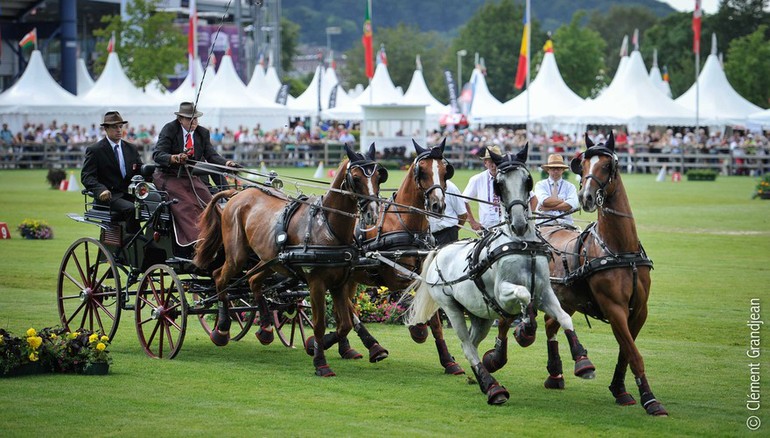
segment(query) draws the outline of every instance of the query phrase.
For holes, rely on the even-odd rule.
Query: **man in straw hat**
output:
[[[487,202],[478,202],[479,219],[477,220],[472,211],[470,204],[466,200],[466,206],[468,222],[471,226],[473,230],[479,231],[483,229],[488,229],[498,224],[502,221],[501,209],[499,205],[499,196],[494,192],[493,185],[494,179],[497,172],[497,168],[489,153],[489,149],[495,153],[502,156],[502,152],[498,146],[486,146],[481,156],[486,170],[471,177],[463,192],[463,196],[479,199]]]
[[[85,154],[85,159],[81,173],[81,181],[84,187],[94,195],[97,204],[108,206],[116,215],[119,219],[128,221],[127,231],[134,232],[139,230],[138,222],[134,218],[134,197],[127,192],[132,176],[140,170],[142,163],[140,155],[135,145],[123,140],[124,127],[128,122],[123,119],[118,111],[108,111],[104,116],[101,124],[106,136],[99,141],[87,147]]]
[[[168,192],[170,198],[177,198],[179,202],[171,206],[177,244],[182,247],[190,247],[198,240],[197,220],[202,211],[211,200],[212,196],[206,184],[192,172],[193,163],[188,163],[188,159],[197,162],[205,161],[210,163],[232,167],[239,167],[236,163],[219,155],[211,143],[209,130],[198,125],[198,118],[204,114],[197,110],[192,102],[183,102],[176,113],[176,119],[166,124],[161,130],[153,152],[153,159],[159,166],[154,175],[156,186]]]
[[[536,183],[534,187],[534,194],[538,201],[536,210],[540,215],[551,216],[561,216],[556,220],[545,218],[538,220],[538,224],[551,225],[562,225],[573,226],[573,220],[571,215],[562,216],[566,212],[568,212],[578,208],[579,202],[575,186],[562,178],[563,173],[568,167],[564,162],[562,155],[556,154],[550,154],[546,163],[540,167],[549,173],[549,177]]]

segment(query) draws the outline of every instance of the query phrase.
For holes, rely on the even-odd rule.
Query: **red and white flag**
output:
[[[197,44],[197,13],[196,0],[190,0],[189,5],[188,41],[188,51],[189,73],[191,80],[191,85],[194,89],[197,88],[197,79],[195,76],[195,61],[198,55]]]
[[[28,33],[20,40],[19,45],[21,48],[25,48],[29,46],[33,46],[37,50],[37,32],[36,28],[32,28],[34,29]]]
[[[638,27],[636,30],[635,28],[632,38],[632,43],[634,47],[634,50],[638,51],[639,49],[639,32]]]
[[[702,15],[701,4],[701,0],[695,0],[695,8],[693,14],[692,24],[693,34],[693,53],[700,53],[701,25],[701,19]]]
[[[108,40],[107,48],[107,52],[110,53],[114,52],[115,44],[115,33],[113,32],[109,41]]]
[[[383,64],[387,66],[387,56],[385,50],[384,44],[382,44],[378,52],[377,60],[377,64]]]

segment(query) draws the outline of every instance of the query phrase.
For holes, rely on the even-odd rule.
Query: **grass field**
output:
[[[763,421],[760,432],[770,429],[770,355],[767,323],[759,330],[763,344],[759,360],[748,358],[750,299],[760,299],[762,319],[770,323],[770,202],[750,199],[756,179],[743,177],[721,177],[715,182],[656,183],[654,175],[623,176],[643,243],[655,266],[648,321],[638,339],[651,386],[670,413],[670,418],[650,418],[640,406],[617,407],[607,389],[617,355],[617,345],[608,325],[593,321],[591,329],[581,315],[575,317],[576,329],[597,368],[597,378],[588,382],[567,375],[565,391],[544,390],[546,352],[542,326],[536,344],[524,350],[512,343],[509,364],[495,375],[511,393],[511,399],[501,407],[488,407],[477,385],[468,385],[465,377],[443,376],[431,341],[414,345],[404,327],[372,324],[370,330],[390,352],[390,358],[374,365],[364,361],[342,361],[334,351],[327,356],[338,377],[324,380],[314,376],[310,356],[277,343],[262,347],[252,335],[221,349],[212,345],[197,322],[191,320],[181,354],[173,361],[147,359],[137,341],[131,312],[126,312],[111,348],[114,360],[110,376],[46,375],[0,379],[0,433],[4,436],[38,436],[48,433],[64,436],[511,436],[597,435],[612,436],[747,436],[746,419],[753,414]],[[84,210],[81,194],[48,189],[44,171],[4,171],[0,171],[0,222],[8,222],[14,238],[0,241],[0,326],[20,334],[30,327],[40,328],[58,324],[55,293],[58,266],[68,245],[81,236],[98,236],[96,227],[71,221],[64,214]],[[22,240],[14,229],[25,218],[43,219],[52,225],[56,237],[51,241]],[[762,405],[756,413],[745,408],[750,384],[749,363],[760,361]],[[467,371],[469,367],[455,335],[447,330],[449,349]],[[462,190],[472,172],[459,170],[454,180]],[[388,186],[397,187],[405,172],[391,172]],[[313,169],[285,169],[296,176],[312,176]],[[566,369],[570,369],[565,341],[560,334]],[[635,383],[628,377],[626,386],[637,397]],[[480,346],[482,351],[492,347],[491,337]],[[582,213],[576,218],[587,222],[592,216]]]

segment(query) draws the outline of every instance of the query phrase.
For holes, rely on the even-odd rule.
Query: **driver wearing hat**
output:
[[[198,240],[197,220],[202,211],[211,200],[212,196],[206,184],[197,176],[193,175],[192,167],[188,161],[205,162],[231,167],[239,167],[236,163],[219,155],[211,143],[209,130],[198,125],[198,118],[203,115],[192,102],[182,102],[179,107],[179,111],[175,112],[176,119],[166,124],[161,130],[153,152],[153,159],[159,166],[154,175],[155,185],[168,192],[170,199],[176,198],[179,202],[171,205],[177,245],[188,248]]]
[[[105,133],[105,137],[93,144],[87,147],[83,167],[81,171],[81,181],[83,185],[95,198],[95,202],[109,207],[112,213],[117,213],[118,219],[127,221],[127,232],[137,232],[140,226],[134,218],[134,197],[128,193],[128,187],[134,174],[138,172],[143,164],[139,153],[135,145],[123,140],[124,127],[128,122],[123,119],[119,112],[113,110],[105,113],[101,126]]]
[[[564,162],[562,155],[556,154],[550,154],[546,163],[540,167],[548,173],[548,178],[537,182],[534,187],[534,193],[538,201],[536,209],[540,216],[560,217],[556,219],[543,218],[538,220],[538,224],[547,225],[560,225],[573,226],[574,222],[571,214],[562,216],[565,212],[569,212],[578,208],[579,204],[576,187],[571,183],[562,178],[564,171],[569,168]]]

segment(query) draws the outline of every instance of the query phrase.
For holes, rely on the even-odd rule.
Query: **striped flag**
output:
[[[32,46],[37,50],[37,29],[33,27],[33,30],[28,33],[20,40],[19,45],[22,49]]]
[[[543,51],[546,53],[553,53],[553,44],[551,39],[549,38],[548,38],[543,48]]]
[[[113,31],[112,34],[107,46],[107,52],[110,53],[114,52],[115,44],[115,34]]]
[[[695,0],[695,6],[693,14],[692,24],[693,34],[693,53],[700,53],[701,25],[701,18],[702,14],[701,7],[701,0]]]
[[[371,0],[367,0],[365,16],[363,27],[362,43],[364,48],[365,64],[365,68],[366,76],[370,79],[372,79],[374,74],[373,55],[373,35],[371,21]]]
[[[196,0],[190,0],[189,5],[188,41],[188,51],[189,73],[191,80],[191,85],[194,89],[197,88],[197,79],[195,76],[195,60],[197,57],[197,13]]]
[[[529,1],[527,1],[523,21],[523,33],[521,46],[519,56],[519,61],[514,85],[516,89],[521,89],[524,85],[527,76],[529,55],[529,43],[528,38],[530,22],[529,21]]]

